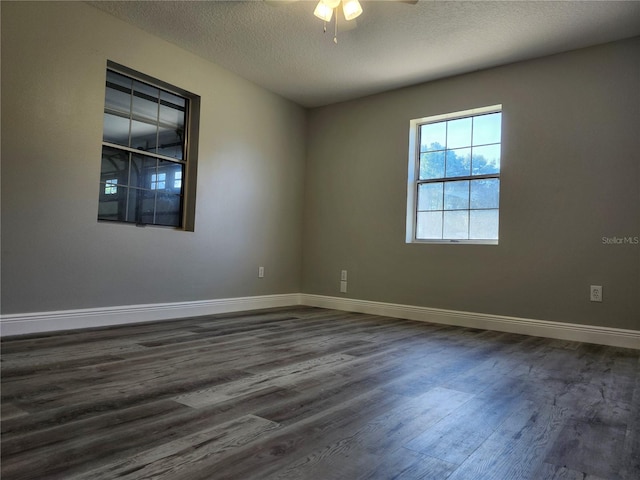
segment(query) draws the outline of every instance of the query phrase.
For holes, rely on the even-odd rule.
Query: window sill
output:
[[[458,239],[460,240],[452,239],[445,239],[441,240],[433,239],[431,240],[415,240],[405,242],[411,244],[439,244],[448,245],[446,244],[455,245],[461,244],[468,245],[498,245],[500,240],[480,240]]]

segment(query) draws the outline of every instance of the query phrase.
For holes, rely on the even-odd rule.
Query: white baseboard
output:
[[[8,336],[74,329],[98,327],[164,320],[234,312],[295,305],[300,304],[300,294],[281,294],[275,295],[244,297],[199,301],[110,307],[21,314],[5,315],[0,316],[0,336]]]
[[[318,295],[296,293],[185,302],[124,306],[6,315],[0,316],[0,336],[8,336],[74,329],[98,327],[174,319],[268,308],[302,305],[378,315],[450,325],[575,341],[636,349],[640,349],[640,331],[539,320],[423,307]]]
[[[310,306],[393,317],[427,322],[505,332],[550,338],[636,349],[640,349],[640,331],[539,320],[528,319],[496,315],[447,310],[424,307],[315,295],[301,294],[301,304]]]

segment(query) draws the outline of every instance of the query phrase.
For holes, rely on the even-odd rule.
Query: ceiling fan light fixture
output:
[[[320,0],[316,7],[314,11],[314,15],[318,18],[327,22],[331,20],[333,12],[334,7],[330,7],[324,0]]]
[[[360,15],[363,11],[361,6],[358,0],[343,0],[343,12],[346,20],[350,20],[354,19]]]

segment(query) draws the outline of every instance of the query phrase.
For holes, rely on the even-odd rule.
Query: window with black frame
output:
[[[187,164],[187,129],[189,121],[189,98],[160,86],[109,68],[107,72],[105,101],[98,220],[178,227],[183,227],[186,170]]]

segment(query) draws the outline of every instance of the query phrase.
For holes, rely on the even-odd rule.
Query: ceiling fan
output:
[[[334,17],[334,35],[333,42],[337,44],[338,19],[341,15],[351,28],[346,28],[349,30],[356,27],[355,19],[363,13],[362,6],[358,0],[319,0],[313,14],[318,18],[324,22],[324,32],[327,32],[327,25]],[[272,5],[292,3],[300,0],[266,0],[264,1]],[[399,3],[416,4],[419,0],[391,0]]]

